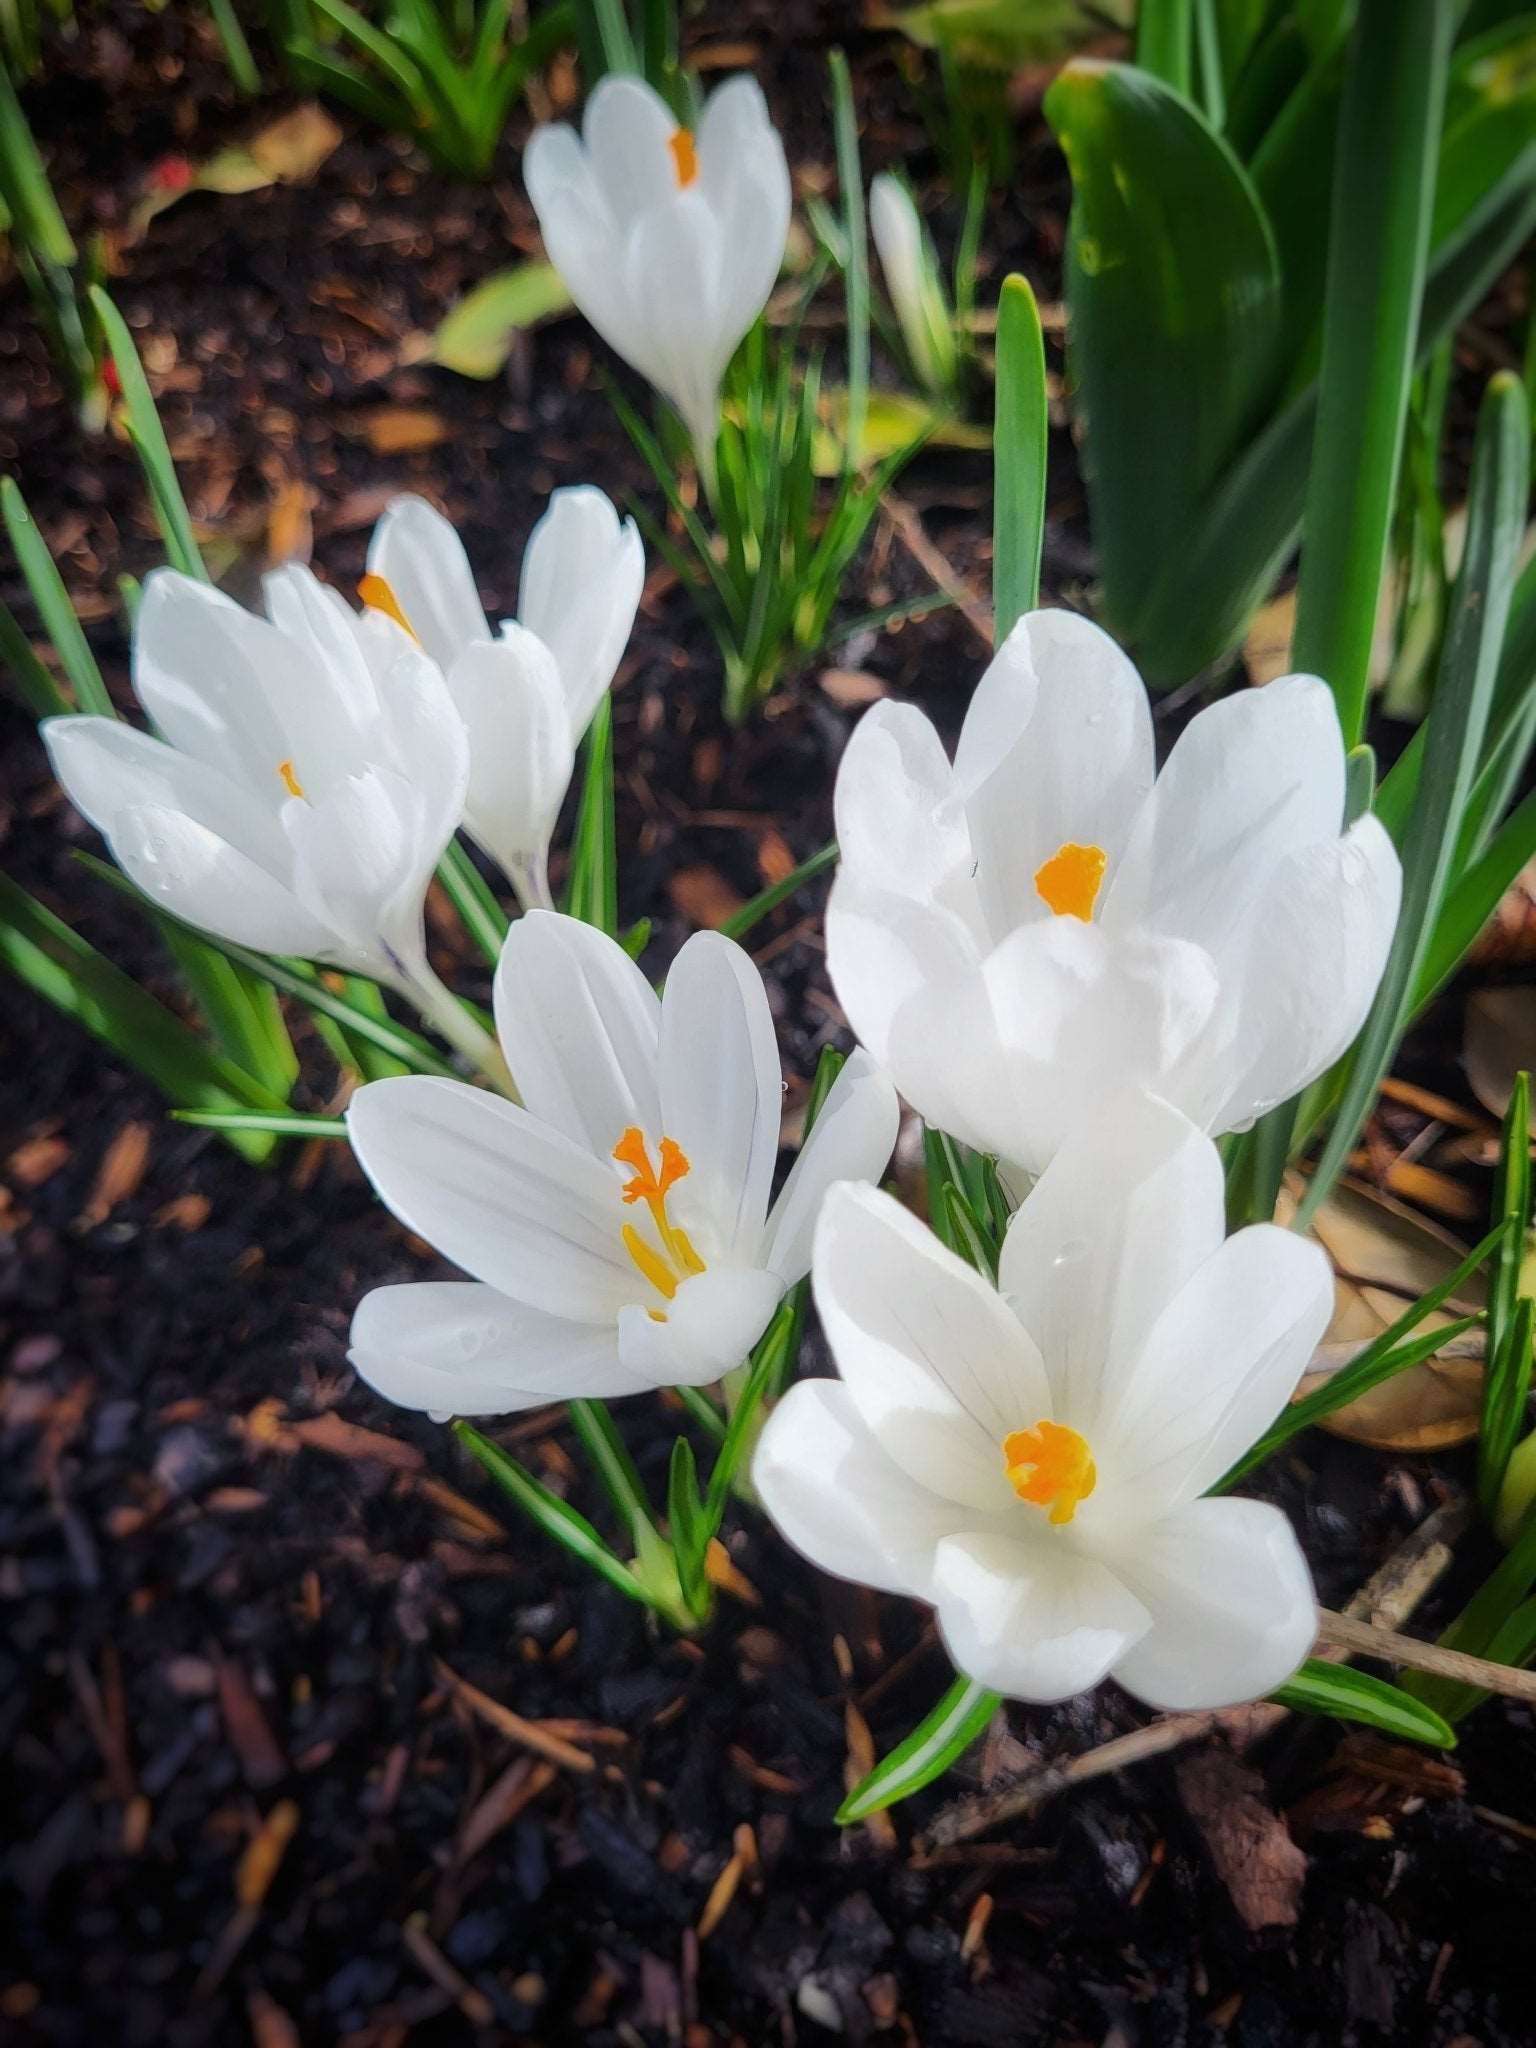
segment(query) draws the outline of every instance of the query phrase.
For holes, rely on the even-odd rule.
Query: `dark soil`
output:
[[[868,1743],[888,1749],[949,1676],[920,1612],[821,1579],[747,1514],[729,1534],[736,1582],[699,1644],[671,1643],[519,1523],[441,1428],[377,1403],[345,1366],[348,1315],[367,1286],[432,1269],[369,1197],[343,1148],[315,1144],[262,1173],[164,1116],[159,1099],[9,982],[0,1021],[0,1770],[0,2042],[58,2044],[690,2043],[892,2039],[929,2045],[1527,2044],[1536,1789],[1530,1715],[1495,1703],[1471,1721],[1453,1768],[1316,1723],[1291,1723],[1233,1780],[1218,1748],[1104,1779],[996,1837],[925,1859],[912,1840],[944,1801],[1039,1758],[1071,1756],[1142,1718],[1113,1688],[1050,1713],[1014,1711],[960,1776],[879,1826],[838,1832],[830,1818]],[[522,539],[555,482],[641,488],[579,323],[544,330],[488,385],[399,365],[405,340],[532,237],[510,138],[494,183],[474,190],[427,170],[409,147],[345,121],[346,139],[311,183],[236,198],[188,197],[123,253],[114,288],[147,356],[191,498],[237,588],[250,588],[273,537],[312,525],[316,563],[346,588],[386,497],[422,488],[460,521],[491,611],[511,605]],[[655,919],[655,960],[826,840],[831,772],[864,688],[817,665],[737,735],[720,724],[714,651],[666,574],[654,574],[616,705],[625,914]],[[282,106],[235,110],[198,14],[106,10],[27,98],[75,223],[118,221],[168,151],[198,158]],[[114,684],[126,686],[113,583],[158,558],[134,462],[120,441],[77,433],[13,279],[0,303],[0,451],[56,550]],[[1462,1473],[1309,1437],[1276,1475],[1329,1603],[1341,1603]],[[26,720],[5,707],[0,812],[4,867],[169,997],[174,984],[142,924],[68,857],[87,835],[52,791]],[[807,179],[830,175],[822,65],[840,9],[708,10],[695,39],[764,77]],[[956,611],[833,649],[831,663],[918,699],[953,729],[983,651],[976,629]],[[798,1088],[842,1023],[827,990],[812,889],[754,934]],[[989,220],[989,276],[1019,264],[1054,299],[1064,176],[1026,93],[1017,190]],[[899,487],[964,585],[986,592],[986,461],[931,455]],[[868,160],[932,164],[892,48],[853,35]],[[1070,601],[1090,568],[1070,446],[1055,461],[1046,586]],[[927,587],[924,571],[885,527],[847,598],[850,615]],[[502,1432],[550,1484],[588,1498],[557,1410]],[[489,1725],[456,1686],[465,1682],[581,1753],[556,1762]],[[658,1495],[676,1416],[632,1403],[622,1421]],[[418,453],[379,453],[382,414],[431,417]],[[444,920],[440,963],[470,993],[486,980]],[[1415,1080],[1457,1087],[1439,1032],[1416,1056]],[[1489,1559],[1474,1554],[1421,1621],[1449,1612]],[[696,1931],[728,1865],[738,1888],[702,1939]],[[317,1104],[334,1076],[310,1044]]]

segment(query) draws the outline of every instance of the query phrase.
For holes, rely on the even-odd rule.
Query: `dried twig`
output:
[[[1514,1698],[1536,1702],[1536,1672],[1515,1668],[1462,1652],[1450,1650],[1328,1610],[1320,1610],[1319,1640],[1350,1653],[1439,1676]]]

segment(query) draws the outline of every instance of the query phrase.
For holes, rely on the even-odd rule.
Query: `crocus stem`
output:
[[[543,850],[506,870],[521,909],[525,912],[537,909],[554,910],[556,906],[549,884],[547,851]]]
[[[425,1019],[454,1049],[466,1058],[491,1084],[515,1103],[521,1100],[497,1042],[469,1014],[461,1002],[423,960],[401,982],[401,991]]]

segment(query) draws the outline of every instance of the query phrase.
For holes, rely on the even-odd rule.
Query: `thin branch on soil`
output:
[[[1320,1610],[1319,1640],[1346,1652],[1443,1677],[1514,1698],[1536,1702],[1536,1672],[1518,1669],[1462,1652],[1447,1649],[1326,1610]]]
[[[1032,1812],[1066,1790],[1219,1733],[1239,1753],[1265,1738],[1288,1718],[1289,1709],[1268,1701],[1241,1707],[1170,1714],[1061,1763],[1042,1766],[992,1792],[958,1800],[941,1809],[914,1847],[924,1857]],[[1346,1626],[1366,1626],[1367,1615],[1380,1625],[1366,1630],[1374,1644],[1382,1634],[1399,1641],[1388,1625],[1407,1620],[1449,1566],[1454,1542],[1470,1522],[1470,1503],[1458,1498],[1433,1511],[1351,1599],[1343,1615],[1331,1618]],[[1329,1644],[1319,1650],[1330,1661],[1345,1661],[1345,1645]],[[1482,1665],[1482,1659],[1457,1660]]]
[[[882,500],[882,508],[896,534],[912,557],[939,589],[952,599],[976,635],[985,653],[990,657],[994,647],[994,623],[991,611],[959,575],[947,558],[928,536],[916,509],[893,490],[887,490]]]

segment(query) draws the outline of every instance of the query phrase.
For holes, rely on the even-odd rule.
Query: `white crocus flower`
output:
[[[483,1066],[495,1049],[428,967],[423,927],[425,889],[462,813],[469,767],[466,733],[435,664],[388,621],[358,615],[303,567],[291,566],[265,578],[266,619],[205,584],[164,569],[148,578],[133,637],[133,685],[156,736],[104,716],[65,716],[43,723],[53,767],[72,802],[104,834],[118,863],[145,894],[191,925],[259,952],[303,957],[369,976],[409,998],[457,1047]]]
[[[832,1189],[816,1233],[814,1295],[841,1378],[798,1383],[769,1418],[752,1478],[771,1517],[806,1556],[835,1575],[931,1602],[955,1666],[973,1681],[1027,1702],[1065,1699],[1109,1676],[1158,1709],[1212,1708],[1263,1695],[1285,1680],[1307,1653],[1316,1629],[1312,1583],[1288,1521],[1275,1506],[1242,1498],[1201,1498],[1283,1407],[1329,1318],[1333,1294],[1327,1261],[1316,1245],[1269,1224],[1224,1237],[1223,1174],[1213,1145],[1174,1110],[1145,1098],[1114,1101],[1062,1148],[1008,1228],[996,1291],[893,1200],[868,1186]]]
[[[678,408],[706,474],[712,476],[721,380],[737,346],[767,301],[782,264],[790,213],[790,180],[782,144],[755,81],[735,77],[711,94],[695,132],[681,126],[660,94],[633,76],[609,76],[600,83],[588,102],[580,137],[565,123],[538,128],[527,146],[523,173],[550,258],[583,314],[608,344]]]
[[[856,1033],[927,1122],[1032,1175],[1112,1085],[1135,1085],[1172,1102],[1213,1134],[1242,1129],[1327,1069],[1361,1028],[1385,962],[1399,908],[1400,865],[1384,827],[1368,814],[1344,830],[1345,758],[1332,696],[1318,679],[1294,675],[1222,700],[1189,722],[1156,782],[1147,696],[1133,666],[1103,631],[1065,611],[1036,611],[1022,618],[976,688],[952,768],[933,727],[915,708],[882,703],[861,720],[840,763],[835,802],[841,865],[826,914],[830,977]]]
[[[926,390],[939,397],[947,397],[953,389],[957,364],[955,336],[933,249],[910,192],[900,177],[884,172],[871,181],[869,223],[888,291],[913,369]]]
[[[352,1324],[352,1363],[388,1399],[441,1416],[504,1413],[556,1398],[627,1394],[670,1383],[707,1384],[743,1362],[787,1289],[808,1270],[814,1216],[831,1181],[879,1174],[894,1145],[898,1109],[889,1084],[862,1053],[848,1061],[771,1210],[783,1083],[763,981],[744,950],[718,934],[695,934],[674,961],[661,999],[618,943],[575,919],[536,910],[512,927],[495,980],[495,1012],[503,1048],[523,1095],[523,1108],[458,1083],[414,1077],[380,1081],[358,1091],[347,1112],[351,1142],[376,1191],[402,1222],[474,1277],[470,1281],[387,1286],[365,1297]]]
[[[419,496],[393,499],[373,533],[362,596],[412,634],[441,669],[468,732],[471,759],[464,828],[507,875],[525,908],[550,905],[547,851],[574,766],[576,748],[613,678],[630,636],[644,581],[643,547],[633,520],[621,520],[604,492],[586,486],[558,489],[529,537],[522,562],[517,618],[492,635],[463,545],[452,523]]]

